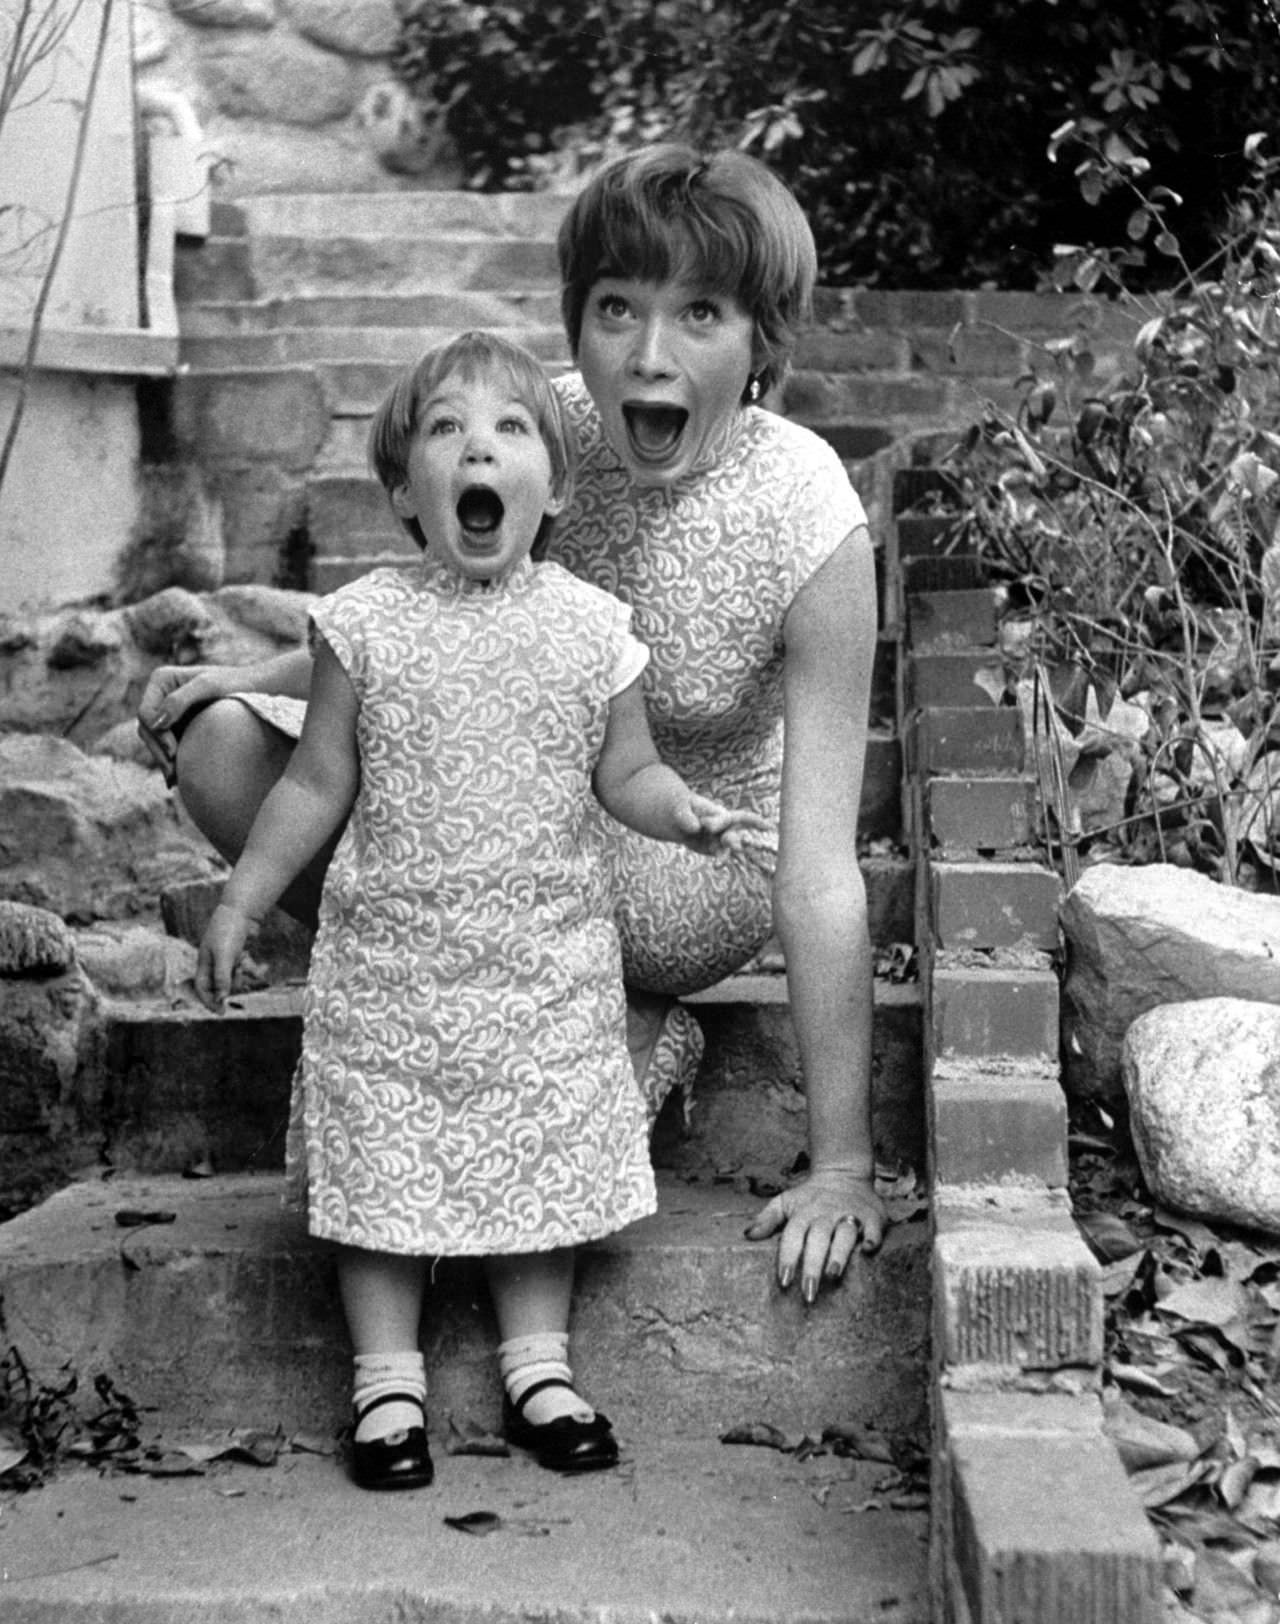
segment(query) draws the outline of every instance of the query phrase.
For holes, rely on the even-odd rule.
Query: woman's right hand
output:
[[[189,711],[235,691],[243,685],[236,667],[203,665],[157,667],[150,675],[138,706],[138,719],[145,727],[158,734],[171,733],[174,727]]]
[[[137,717],[139,735],[164,774],[166,783],[172,788],[176,781],[177,738],[173,728],[190,712],[236,689],[234,668],[211,666],[161,666],[151,673],[138,706]]]

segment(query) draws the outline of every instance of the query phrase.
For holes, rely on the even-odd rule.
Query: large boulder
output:
[[[10,1216],[68,1177],[78,1164],[92,1157],[93,1149],[80,1118],[77,1082],[86,1051],[96,1032],[98,996],[77,960],[73,935],[57,915],[30,905],[0,900],[0,1219]]]
[[[1086,870],[1064,900],[1060,916],[1068,955],[1062,1002],[1065,1084],[1069,1095],[1122,1105],[1121,1049],[1128,1029],[1137,1016],[1162,1005],[1227,995],[1280,1006],[1280,899],[1223,886],[1198,873],[1172,865],[1126,866],[1101,864]]]
[[[1162,1204],[1197,1217],[1280,1233],[1280,1007],[1237,998],[1216,997],[1152,1008],[1131,1024],[1122,1049],[1122,1069],[1135,1147],[1148,1187]]]
[[[207,842],[182,816],[158,773],[130,762],[85,754],[67,740],[40,735],[0,735],[0,897],[45,909],[71,922],[159,915],[159,895],[171,882],[212,877],[224,868]]]

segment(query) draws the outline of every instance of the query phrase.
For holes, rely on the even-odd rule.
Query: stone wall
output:
[[[457,184],[441,142],[422,132],[416,108],[389,68],[398,23],[393,0],[148,0],[134,0],[135,57],[139,87],[175,91],[188,98],[200,122],[212,164],[214,195],[227,198],[272,191],[380,190]]]

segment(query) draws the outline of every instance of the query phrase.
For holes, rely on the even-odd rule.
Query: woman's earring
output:
[[[759,401],[761,393],[761,384],[759,376],[752,374],[748,380],[748,399],[751,404],[755,404]]]

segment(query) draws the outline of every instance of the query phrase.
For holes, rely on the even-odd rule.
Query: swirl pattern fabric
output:
[[[585,826],[591,774],[603,738],[611,695],[636,653],[626,608],[557,567],[523,562],[496,583],[469,582],[437,566],[379,570],[315,603],[312,621],[347,671],[358,695],[359,796],[327,875],[305,1003],[303,1049],[294,1090],[288,1165],[295,1190],[305,1187],[311,1231],[321,1237],[383,1252],[444,1255],[512,1254],[574,1244],[609,1234],[656,1209],[645,1110],[626,1052],[620,953],[604,873]]]
[[[592,809],[610,875],[628,985],[679,996],[713,984],[759,952],[772,929],[770,895],[776,848],[783,738],[784,620],[797,592],[851,531],[867,520],[836,452],[810,430],[753,406],[738,412],[692,474],[669,489],[638,486],[603,436],[597,411],[578,374],[554,379],[575,428],[580,460],[574,498],[552,534],[551,555],[575,575],[616,596],[633,610],[635,633],[651,652],[644,678],[646,705],[658,750],[697,790],[764,815],[770,829],[738,854],[708,865],[676,847],[646,841]]]

